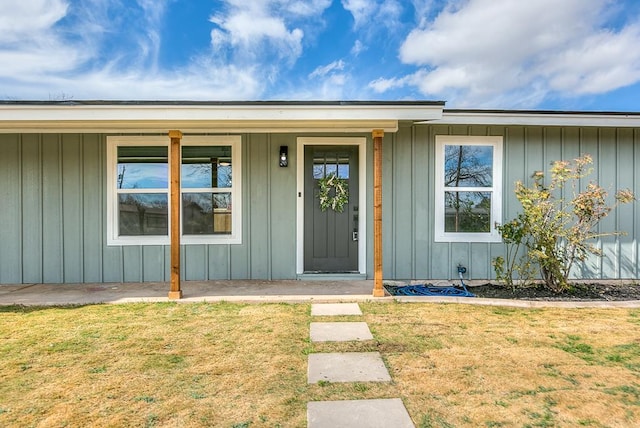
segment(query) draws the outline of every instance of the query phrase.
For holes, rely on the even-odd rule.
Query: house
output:
[[[458,263],[467,267],[471,279],[492,279],[491,259],[505,251],[493,224],[515,217],[519,206],[513,192],[513,183],[547,167],[552,160],[571,159],[588,152],[595,158],[595,179],[613,193],[616,189],[640,190],[640,113],[448,110],[442,102],[136,102],[88,101],[38,102],[0,101],[0,284],[171,281],[173,297],[179,297],[179,280],[243,279],[374,278],[377,288],[384,279],[449,279],[455,277]],[[640,222],[637,204],[624,205],[602,222],[603,229],[627,231],[628,235],[601,239],[604,257],[591,259],[577,267],[575,276],[594,279],[639,278],[638,261]],[[348,198],[341,210],[320,208],[319,197],[322,183],[330,201],[341,195]],[[347,187],[339,196],[334,185],[325,183],[331,175]],[[471,174],[460,174],[456,167],[468,161],[475,166]]]

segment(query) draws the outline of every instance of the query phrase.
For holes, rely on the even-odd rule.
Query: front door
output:
[[[337,273],[358,272],[358,225],[359,211],[358,202],[359,198],[358,179],[358,146],[311,146],[307,145],[304,150],[304,262],[304,271],[308,273]],[[333,174],[347,184],[348,201],[342,206],[342,211],[329,207],[322,211],[319,197],[321,190],[319,181]],[[328,197],[331,201],[336,195],[336,187],[329,187]]]

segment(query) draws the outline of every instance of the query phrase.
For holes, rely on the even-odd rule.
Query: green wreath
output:
[[[324,178],[318,180],[320,191],[318,196],[320,203],[320,207],[323,212],[330,208],[335,211],[341,213],[344,209],[344,205],[348,203],[349,194],[348,189],[348,183],[346,179],[339,178],[335,173],[327,174]],[[332,190],[333,188],[333,196],[330,196]]]

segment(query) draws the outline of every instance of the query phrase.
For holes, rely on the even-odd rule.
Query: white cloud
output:
[[[339,60],[331,63],[327,65],[318,67],[311,73],[309,75],[310,78],[323,77],[330,73],[331,73],[337,70],[344,70],[345,64],[343,60]]]
[[[403,6],[399,1],[395,0],[355,0],[342,0],[343,8],[351,14],[354,20],[354,28],[360,31],[364,31],[369,37],[382,29],[386,32],[394,32],[401,28],[400,16],[403,11]]]
[[[138,43],[144,58],[150,58],[152,70],[157,70],[158,58],[162,41],[162,37],[160,28],[162,20],[165,14],[168,0],[137,0],[137,2],[144,12],[144,16],[146,23],[143,28],[145,37],[141,37]]]
[[[379,78],[371,82],[367,85],[377,93],[382,93],[390,90],[395,88],[402,87],[406,85],[406,79],[397,79],[393,78],[389,79]]]
[[[355,23],[355,27],[357,28],[365,24],[369,23],[371,17],[377,9],[377,5],[375,0],[342,0],[342,4],[345,10],[349,11],[352,15],[354,19]]]
[[[25,81],[31,78],[37,80],[49,73],[58,73],[73,70],[87,61],[92,55],[82,39],[72,42],[65,41],[55,29],[56,24],[67,16],[69,9],[68,2],[60,0],[24,0],[19,2],[6,2],[0,3],[0,61],[3,65],[0,69],[0,77],[9,77]]]
[[[581,0],[541,0],[533,1],[511,0],[470,0],[466,2],[451,1],[432,22],[423,19],[421,26],[411,31],[400,48],[399,57],[403,63],[419,67],[415,73],[390,79],[378,79],[369,85],[380,92],[405,86],[412,86],[428,97],[446,97],[451,104],[480,106],[500,103],[520,107],[553,92],[567,94],[602,93],[640,80],[640,31],[636,22],[618,30],[606,27],[608,0],[595,0],[588,2]],[[534,97],[523,96],[524,89],[531,87],[535,93]],[[430,2],[419,2],[429,11]]]
[[[365,50],[366,50],[366,48],[360,40],[356,40],[350,52],[351,54],[357,57],[359,54]]]
[[[211,32],[212,47],[217,50],[229,50],[234,52],[234,59],[254,62],[269,59],[272,63],[274,57],[285,60],[291,65],[302,54],[302,42],[305,32],[298,24],[302,24],[301,19],[310,19],[320,16],[327,7],[331,4],[330,0],[316,0],[308,2],[284,0],[269,0],[251,1],[227,0],[225,10],[212,16],[209,20],[217,26]]]
[[[67,1],[59,0],[32,0],[6,1],[0,2],[0,44],[15,42],[23,44],[32,40],[38,40],[45,33],[49,31],[54,24],[66,16],[69,5]]]
[[[64,98],[85,99],[246,99],[255,98],[264,91],[264,81],[259,77],[261,69],[250,64],[240,67],[215,61],[208,56],[194,57],[190,65],[171,71],[158,71],[157,60],[162,41],[162,25],[169,0],[137,0],[140,16],[122,18],[124,13],[131,14],[131,10],[123,10],[119,0],[89,0],[71,5],[59,0],[24,0],[19,7],[7,7],[4,1],[0,6],[0,24],[8,29],[0,34],[0,60],[4,65],[0,70],[0,98],[45,99],[64,94]],[[110,46],[111,37],[127,19],[135,19],[138,27],[128,32],[127,46]],[[117,17],[118,22],[110,22],[109,17]],[[13,27],[4,21],[16,23]]]

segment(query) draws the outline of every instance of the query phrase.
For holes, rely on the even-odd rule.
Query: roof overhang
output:
[[[387,132],[396,132],[400,121],[430,121],[442,118],[444,102],[385,102],[381,101],[323,102],[279,102],[275,101],[251,102],[121,102],[95,101],[72,102],[0,102],[0,133],[31,133],[54,132],[65,133],[88,132],[113,133],[165,133],[171,129],[177,129],[185,133],[270,132],[369,132],[374,129],[382,129]]]
[[[591,127],[640,127],[640,113],[630,112],[583,112],[559,111],[489,110],[444,110],[442,118],[428,123],[455,125],[493,125],[516,126],[568,126]]]

